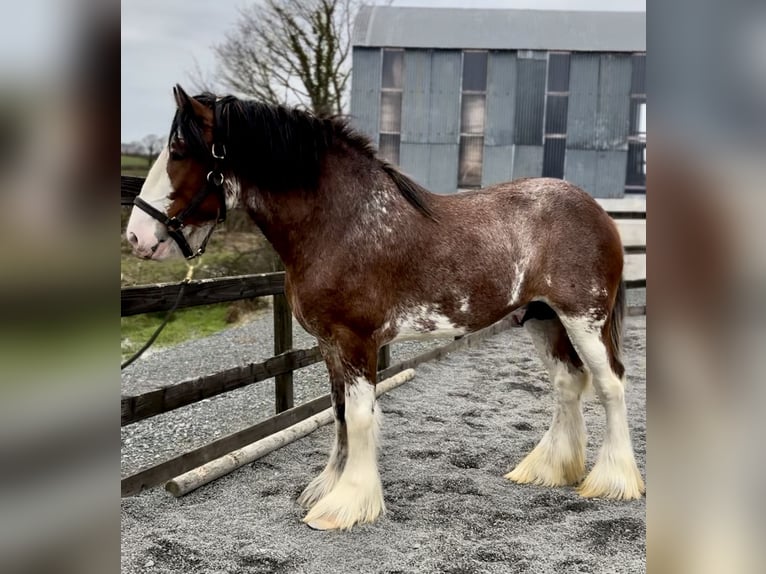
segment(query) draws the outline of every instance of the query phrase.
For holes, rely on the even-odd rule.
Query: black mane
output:
[[[216,132],[221,134],[227,149],[227,161],[257,185],[276,191],[299,188],[312,189],[318,185],[323,156],[331,148],[340,141],[364,156],[375,160],[396,185],[403,197],[419,211],[429,217],[434,217],[427,201],[428,192],[392,165],[376,157],[376,148],[367,137],[352,128],[344,117],[320,118],[304,111],[252,101],[245,101],[229,95],[218,100],[214,94],[204,93],[194,98],[211,109],[219,107],[218,119],[222,125],[216,127]],[[199,123],[188,110],[178,108],[171,127],[170,140],[177,134],[185,141],[191,153],[206,161],[211,155]]]

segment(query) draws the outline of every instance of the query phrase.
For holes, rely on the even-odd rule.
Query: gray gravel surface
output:
[[[270,379],[169,412],[122,428],[122,475],[126,476],[153,464],[209,443],[218,438],[251,426],[264,419],[274,415],[274,380]],[[273,319],[270,308],[253,317],[247,324],[229,329],[208,337],[148,353],[125,370],[122,376],[122,393],[130,395],[142,393],[174,383],[231,368],[262,361],[274,355]],[[294,400],[297,405],[329,392],[329,384],[325,365],[320,363],[294,372]],[[444,340],[397,343],[392,347],[392,362],[415,356],[433,347],[445,344]],[[317,341],[293,321],[294,348],[311,348]]]
[[[418,366],[415,379],[380,399],[384,417],[380,465],[388,513],[374,524],[360,526],[347,533],[312,531],[299,521],[303,514],[294,499],[324,466],[331,441],[331,427],[326,427],[178,500],[158,488],[122,501],[122,572],[193,573],[508,573],[645,572],[645,499],[627,502],[581,499],[572,488],[550,488],[516,485],[501,477],[534,446],[549,425],[553,398],[547,378],[525,331],[514,329],[485,340],[479,348],[455,352],[445,359]],[[157,458],[194,447],[270,415],[273,387],[253,384],[254,389],[245,389],[123,428],[123,474]],[[166,381],[171,373],[177,379],[271,356],[270,315],[251,324],[144,358],[123,380],[124,391],[150,388]],[[626,394],[630,425],[639,466],[645,475],[645,317],[627,319],[625,362],[630,383]],[[583,408],[589,433],[588,464],[592,465],[604,433],[603,409],[590,397]],[[326,374],[320,365],[296,373],[296,403],[326,391]],[[423,351],[422,344],[394,346],[394,358]],[[300,346],[313,344],[304,334],[295,333]]]

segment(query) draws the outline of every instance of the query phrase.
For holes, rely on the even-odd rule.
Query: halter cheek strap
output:
[[[176,243],[186,259],[193,259],[203,254],[207,244],[217,224],[225,221],[227,213],[226,199],[224,187],[225,179],[221,167],[226,157],[226,146],[222,143],[224,126],[222,106],[217,100],[214,105],[214,113],[213,142],[211,148],[211,155],[213,159],[213,168],[208,172],[205,184],[182,212],[174,217],[170,217],[147,202],[140,197],[134,198],[134,205],[142,210],[165,226],[169,235]],[[220,205],[217,215],[216,220],[210,228],[199,248],[195,251],[192,249],[182,231],[185,225],[185,219],[198,208],[205,199],[212,194],[216,195]]]

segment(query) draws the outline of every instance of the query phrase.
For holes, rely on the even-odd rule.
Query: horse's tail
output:
[[[626,292],[625,281],[621,279],[619,285],[614,305],[607,319],[605,329],[608,333],[605,332],[609,355],[610,364],[615,374],[622,379],[625,371],[624,366],[621,360],[623,329],[623,323],[626,305]]]

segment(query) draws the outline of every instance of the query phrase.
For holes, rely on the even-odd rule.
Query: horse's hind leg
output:
[[[525,321],[525,325],[547,369],[555,390],[556,404],[551,424],[537,446],[505,477],[519,483],[530,483],[548,486],[570,485],[579,482],[584,474],[586,433],[581,407],[581,396],[588,384],[589,374],[584,369],[560,321],[551,312],[552,318],[542,320],[534,319]]]
[[[380,414],[375,395],[375,379],[377,356],[377,348],[354,341],[347,341],[343,344],[328,349],[324,354],[334,389],[343,389],[343,406],[339,417],[345,425],[346,437],[345,447],[332,470],[325,469],[333,477],[325,481],[321,480],[322,474],[307,489],[304,500],[314,503],[303,520],[312,527],[320,530],[335,529],[347,529],[358,523],[373,522],[385,509],[382,492],[382,486],[377,465],[377,452]],[[345,458],[345,464],[339,465],[340,457]]]
[[[615,311],[610,311],[604,320],[591,312],[581,316],[559,315],[578,354],[592,374],[593,385],[605,409],[607,422],[606,435],[595,465],[578,489],[581,496],[626,499],[639,498],[644,491],[644,484],[636,463],[630,438],[624,394],[624,369],[619,357],[619,319],[614,316]]]

